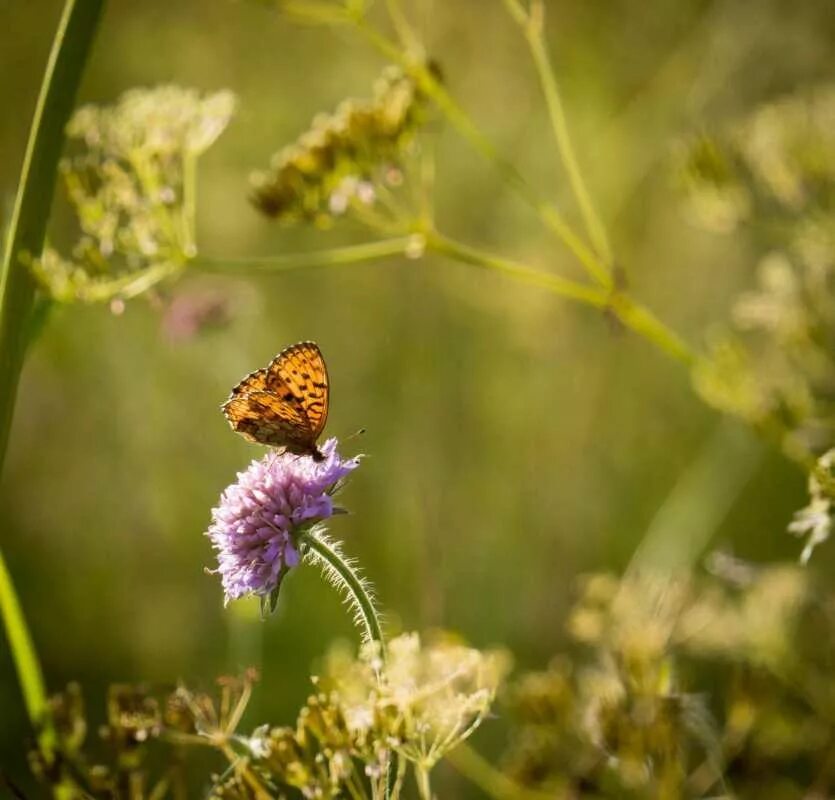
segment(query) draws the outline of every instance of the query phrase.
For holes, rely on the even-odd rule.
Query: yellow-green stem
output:
[[[461,262],[500,272],[527,284],[537,286],[558,295],[608,312],[623,325],[653,344],[668,355],[685,364],[690,365],[694,362],[694,355],[684,341],[663,323],[649,310],[635,302],[622,292],[609,292],[599,287],[586,285],[544,272],[520,263],[485,253],[455,241],[436,232],[428,232],[426,236],[427,247]]]
[[[299,541],[305,545],[320,559],[338,574],[355,601],[364,627],[363,638],[367,641],[372,641],[378,643],[381,660],[385,661],[386,648],[379,617],[373,601],[366,590],[361,579],[348,561],[314,533],[308,531],[300,535]]]
[[[104,0],[67,0],[55,37],[36,106],[23,163],[18,190],[6,239],[0,276],[0,469],[4,459],[18,382],[27,340],[28,322],[35,294],[35,281],[22,261],[22,256],[37,257],[41,254],[57,176],[57,167],[64,141],[64,129],[72,111],[76,92],[101,12]]]
[[[340,266],[379,260],[398,255],[406,255],[413,249],[421,250],[423,238],[416,235],[385,239],[368,243],[305,253],[285,254],[279,256],[247,259],[199,256],[190,262],[191,268],[209,272],[217,272],[229,274],[262,274],[308,268]]]
[[[409,53],[416,57],[422,56],[422,47],[398,0],[386,0],[386,9],[399,39]]]
[[[522,27],[540,80],[560,158],[567,172],[571,188],[579,206],[589,238],[607,269],[611,270],[612,254],[605,228],[595,209],[578,163],[568,128],[566,117],[554,71],[545,41],[544,16],[544,5],[536,1],[527,15],[516,0],[504,0],[511,14]]]
[[[612,314],[627,328],[653,344],[668,355],[690,367],[694,364],[696,356],[684,340],[659,319],[650,310],[636,302],[623,293],[617,293],[612,295],[610,306]]]
[[[47,699],[42,670],[32,639],[27,626],[24,614],[3,555],[0,550],[0,612],[23,696],[28,715],[33,725],[40,729],[45,721]],[[50,727],[45,727],[40,742],[47,754],[51,754],[55,741],[54,734]]]
[[[42,251],[64,137],[64,130],[74,105],[77,90],[103,7],[103,0],[67,0],[55,36],[37,102],[23,163],[19,185],[0,268],[0,468],[5,457],[18,383],[28,339],[28,326],[35,295],[35,283],[21,257],[39,256]],[[52,758],[56,736],[47,715],[47,698],[42,672],[26,621],[5,562],[0,553],[0,611],[30,721],[39,730],[39,743],[46,758]],[[59,786],[55,796],[62,795]]]
[[[191,259],[196,253],[196,214],[197,192],[197,157],[192,153],[187,153],[184,158],[183,165],[183,229],[182,245],[185,256]]]
[[[427,248],[461,262],[503,273],[523,283],[545,289],[560,296],[600,309],[606,308],[609,303],[610,294],[602,289],[538,270],[520,263],[478,250],[436,232],[431,232],[426,235]]]
[[[462,138],[487,161],[494,165],[510,187],[529,205],[534,209],[544,225],[558,237],[595,281],[608,288],[613,284],[609,272],[594,253],[575,232],[560,212],[553,206],[537,197],[525,179],[514,166],[500,155],[492,143],[481,131],[423,61],[413,61],[402,53],[400,49],[363,18],[359,18],[353,22],[357,29],[376,50],[412,75],[420,88],[435,104]]]
[[[559,800],[565,793],[537,791],[521,786],[497,769],[466,743],[462,743],[449,753],[447,759],[457,771],[485,793],[496,800]]]
[[[432,800],[432,796],[429,769],[421,764],[416,764],[414,768],[415,777],[418,789],[419,797],[423,800]]]

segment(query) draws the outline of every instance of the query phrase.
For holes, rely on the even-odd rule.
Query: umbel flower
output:
[[[252,767],[273,785],[294,787],[306,798],[369,797],[364,788],[369,785],[371,798],[386,797],[390,763],[395,752],[412,766],[419,781],[445,754],[468,737],[486,717],[511,663],[505,651],[480,651],[467,646],[451,635],[437,635],[424,640],[416,633],[406,633],[389,640],[384,659],[378,641],[364,644],[358,654],[339,644],[324,658],[324,675],[313,679],[317,691],[307,699],[294,727],[259,727],[248,741]],[[256,795],[236,776],[215,789],[213,797],[257,799]],[[390,796],[400,797],[401,774]]]
[[[112,106],[87,105],[77,110],[66,128],[72,154],[61,162],[61,172],[66,191],[77,217],[80,235],[68,258],[50,246],[31,264],[35,277],[51,298],[65,302],[107,302],[135,297],[167,277],[177,274],[195,254],[195,180],[197,159],[218,139],[234,113],[235,99],[231,92],[223,91],[205,95],[173,85],[154,88],[129,90]]]
[[[835,449],[831,449],[817,460],[817,469],[811,472],[808,481],[810,500],[809,504],[795,513],[793,521],[788,525],[788,531],[799,537],[806,537],[806,543],[801,555],[801,563],[806,564],[817,546],[828,539],[831,535],[835,510],[833,506],[833,466],[835,466]]]
[[[449,751],[475,731],[488,714],[498,689],[510,668],[510,656],[503,650],[481,651],[467,646],[451,634],[439,633],[422,641],[418,633],[404,633],[387,642],[387,659],[382,660],[379,642],[363,644],[356,658],[343,649],[334,648],[328,656],[320,685],[330,703],[339,708],[347,729],[355,740],[362,741],[374,730],[399,753],[419,769],[429,770]]]
[[[373,100],[350,99],[341,103],[333,114],[319,114],[305,133],[274,156],[269,170],[253,175],[252,203],[264,214],[284,222],[313,222],[323,226],[352,209],[359,210],[374,203],[377,186],[396,185],[401,178],[399,167],[424,120],[426,101],[413,79],[398,68],[390,66],[375,83]]]
[[[252,462],[222,494],[219,505],[212,510],[212,522],[207,533],[217,553],[218,566],[215,572],[220,574],[226,601],[249,595],[262,597],[262,608],[275,609],[281,579],[300,561],[298,537],[301,532],[335,514],[333,495],[347,475],[358,466],[359,458],[343,459],[337,451],[337,439],[331,438],[320,448],[324,458],[318,462],[307,456],[299,456],[288,453],[272,453]]]

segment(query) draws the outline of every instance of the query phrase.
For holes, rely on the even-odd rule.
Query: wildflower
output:
[[[427,772],[443,756],[472,733],[487,714],[509,665],[504,652],[483,652],[465,646],[448,637],[423,644],[418,634],[405,634],[392,639],[386,647],[387,658],[383,660],[379,642],[366,643],[356,655],[342,645],[332,649],[325,661],[324,676],[313,679],[317,689],[300,711],[295,727],[259,728],[248,741],[253,767],[275,784],[293,787],[307,797],[346,797],[346,787],[370,784],[372,797],[383,797],[394,752],[411,762],[416,772]]]
[[[716,141],[702,135],[680,149],[679,178],[685,193],[685,210],[690,221],[694,224],[716,233],[727,233],[733,231],[742,222],[750,217],[752,201],[750,192],[737,175],[739,165],[733,154],[725,152]]]
[[[344,100],[332,114],[321,114],[314,119],[311,127],[296,140],[274,156],[269,170],[254,175],[252,202],[263,214],[286,222],[311,221],[323,225],[353,208],[361,209],[375,202],[377,186],[393,186],[403,179],[398,167],[423,120],[425,101],[413,79],[397,67],[388,67],[376,83],[373,100]]]
[[[129,749],[159,735],[161,728],[161,716],[158,701],[150,695],[146,687],[121,684],[113,684],[108,690],[107,712],[108,724],[101,732],[103,737],[117,744],[123,749]]]
[[[832,289],[835,284],[835,260],[833,253],[832,201],[835,184],[835,151],[830,134],[835,113],[835,85],[817,87],[767,104],[719,132],[714,138],[698,137],[687,148],[682,164],[690,209],[715,211],[713,222],[701,220],[708,229],[730,231],[746,220],[760,250],[757,289],[744,293],[734,305],[732,322],[723,333],[713,333],[709,353],[696,364],[694,385],[706,402],[780,438],[783,449],[795,459],[806,461],[835,446],[831,405],[832,370],[830,354],[835,314]],[[792,523],[792,532],[811,534],[814,543],[828,536],[825,502],[817,502]]]
[[[212,522],[207,533],[217,553],[218,565],[216,572],[220,573],[226,601],[252,594],[262,597],[262,608],[268,603],[274,609],[281,580],[301,559],[296,538],[300,531],[332,516],[335,511],[332,495],[346,476],[358,466],[358,458],[342,459],[337,451],[337,439],[330,439],[320,448],[324,458],[318,462],[307,456],[297,456],[289,453],[271,454],[252,462],[224,492],[219,505],[212,512]]]
[[[832,485],[831,487],[833,464],[835,460],[835,450],[830,450],[817,461],[817,470],[812,472],[809,477],[809,487],[810,501],[808,505],[795,513],[793,520],[788,526],[788,531],[799,537],[807,536],[807,541],[800,558],[802,564],[807,563],[815,547],[828,539],[831,535],[833,520]]]
[[[370,731],[382,725],[382,739],[391,742],[394,749],[419,768],[428,770],[477,728],[489,712],[497,690],[509,669],[509,657],[502,651],[482,652],[464,645],[447,636],[423,643],[417,633],[399,635],[388,643],[386,663],[380,659],[379,643],[364,644],[355,660],[344,652],[333,651],[328,659],[322,685],[331,691],[331,701],[338,706],[349,730],[355,736],[367,737]]]
[[[48,247],[31,265],[36,279],[53,298],[62,301],[104,302],[136,296],[177,271],[196,255],[194,213],[195,169],[196,159],[210,147],[228,124],[235,106],[234,95],[225,91],[200,97],[197,91],[171,86],[127,91],[113,106],[84,106],[77,111],[67,127],[67,137],[80,148],[60,164],[66,192],[77,216],[80,234],[69,258]]]

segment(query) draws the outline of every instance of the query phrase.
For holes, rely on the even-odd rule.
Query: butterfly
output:
[[[321,352],[317,344],[308,341],[291,345],[276,355],[267,367],[250,373],[234,387],[229,398],[222,406],[223,413],[233,429],[249,441],[280,448],[294,454],[311,456],[315,462],[324,458],[316,443],[325,426],[328,413],[329,389],[327,369]]]

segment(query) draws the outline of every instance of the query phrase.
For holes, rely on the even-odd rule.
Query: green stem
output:
[[[500,272],[524,283],[545,289],[557,295],[601,309],[607,308],[610,298],[609,293],[598,287],[590,286],[565,278],[541,271],[511,260],[489,254],[458,242],[436,232],[427,233],[426,244],[429,249],[464,263]]]
[[[322,536],[312,531],[306,531],[299,536],[299,543],[307,546],[311,552],[338,576],[345,591],[349,593],[364,628],[364,639],[379,643],[381,658],[385,659],[385,643],[379,618],[376,608],[363,580],[345,557]]]
[[[558,800],[567,793],[548,792],[533,790],[518,784],[496,768],[466,743],[462,743],[447,755],[447,759],[457,771],[488,795],[496,800]]]
[[[413,76],[419,87],[436,105],[463,139],[469,143],[473,149],[496,168],[511,188],[530,206],[534,209],[545,226],[555,234],[578,260],[592,278],[603,286],[610,287],[612,283],[611,275],[592,250],[588,248],[556,208],[538,198],[515,166],[501,156],[492,143],[480,130],[423,61],[415,62],[363,18],[354,19],[355,28],[378,52]]]
[[[19,186],[6,240],[0,277],[0,468],[5,454],[18,382],[26,344],[27,323],[34,300],[35,283],[27,268],[21,262],[21,256],[38,257],[42,251],[57,175],[57,167],[64,140],[64,129],[74,106],[75,96],[102,9],[104,0],[67,0],[55,37],[35,110],[22,168]]]
[[[0,551],[0,610],[9,644],[9,648],[15,665],[29,719],[36,728],[41,728],[44,721],[47,707],[47,699],[41,666],[16,592],[2,553]],[[50,754],[55,741],[54,733],[51,729],[45,728],[41,737],[41,746],[45,747],[46,755]]]
[[[183,252],[188,259],[196,255],[196,209],[197,187],[197,157],[192,153],[188,152],[184,157],[183,166]]]
[[[414,768],[415,777],[418,789],[419,797],[423,800],[432,800],[432,795],[430,781],[430,774],[428,769],[424,766],[420,764],[416,764]]]
[[[323,566],[324,574],[329,581],[346,593],[355,612],[355,622],[361,622],[363,627],[363,640],[367,642],[377,642],[379,649],[379,654],[382,664],[386,663],[386,647],[378,614],[366,583],[359,575],[351,563],[341,554],[339,546],[330,541],[324,533],[313,528],[305,531],[299,536],[299,544],[306,547]],[[382,777],[384,800],[390,800],[391,794],[389,780],[391,763],[390,759]]]
[[[533,3],[531,11],[527,15],[516,0],[504,0],[510,13],[522,27],[540,80],[559,154],[568,175],[570,184],[581,211],[586,229],[590,239],[604,263],[609,267],[612,262],[612,255],[605,228],[594,207],[579,166],[569,132],[566,117],[554,71],[545,41],[544,28],[544,7],[541,1]]]
[[[422,54],[423,50],[417,37],[400,5],[399,0],[386,0],[386,7],[387,11],[398,37],[408,52],[418,57]]]
[[[623,293],[619,293],[612,296],[610,308],[615,317],[626,327],[652,343],[666,354],[690,367],[695,363],[696,356],[686,343],[651,311],[633,300]]]
[[[191,268],[212,272],[243,274],[262,274],[308,268],[346,265],[383,259],[393,256],[408,254],[412,250],[420,252],[423,242],[421,235],[391,238],[358,245],[354,245],[315,252],[297,253],[271,257],[243,259],[199,256],[188,263]]]
[[[397,762],[396,776],[393,787],[390,794],[391,800],[400,800],[400,796],[402,791],[404,781],[408,762],[404,757],[398,755]]]
[[[622,293],[616,293],[538,270],[526,265],[481,251],[451,239],[433,230],[421,233],[317,252],[251,259],[227,259],[199,256],[189,263],[190,267],[204,271],[243,274],[262,274],[308,268],[347,265],[382,259],[397,255],[407,255],[412,251],[418,254],[426,248],[461,262],[499,272],[523,283],[547,290],[554,294],[613,314],[623,325],[637,333],[677,360],[690,364],[694,358],[688,346],[648,310]]]
[[[523,264],[492,255],[464,245],[435,232],[429,232],[426,236],[427,247],[461,262],[501,272],[524,283],[540,287],[560,296],[609,312],[626,327],[653,344],[668,355],[688,365],[692,364],[695,357],[684,341],[649,311],[624,294],[609,292],[599,287],[589,286],[541,271]]]
[[[764,453],[759,439],[753,436],[735,420],[724,419],[707,440],[692,463],[680,473],[671,490],[656,512],[626,571],[627,576],[647,573],[672,574],[691,570],[708,548],[710,542],[762,460]]]
[[[21,257],[40,255],[43,247],[66,125],[73,108],[77,91],[105,0],[67,0],[56,32],[35,110],[22,168],[20,181],[5,246],[0,274],[0,468],[5,457],[17,389],[27,341],[27,329],[35,297],[35,283]],[[39,743],[47,759],[53,754],[55,736],[47,716],[47,699],[42,671],[10,575],[0,553],[0,611],[31,724],[40,729]]]
[[[142,294],[160,282],[181,272],[186,266],[182,263],[171,261],[155,264],[140,271],[126,274],[117,278],[92,282],[77,291],[76,299],[87,303],[104,302],[117,298],[127,300]]]

